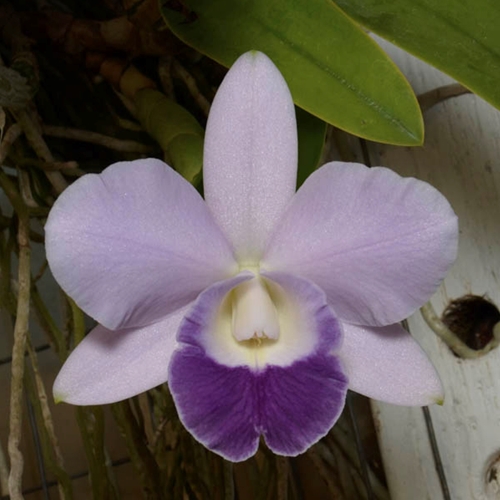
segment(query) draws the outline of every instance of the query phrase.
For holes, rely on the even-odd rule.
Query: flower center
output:
[[[277,310],[270,296],[266,285],[260,277],[256,277],[241,284],[234,289],[232,295],[232,333],[235,339],[241,342],[254,339],[259,346],[263,339],[269,339],[276,340],[279,338],[280,330]]]

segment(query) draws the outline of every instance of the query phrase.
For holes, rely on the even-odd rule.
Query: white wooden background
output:
[[[445,389],[445,406],[433,406],[429,410],[444,474],[444,487],[440,482],[423,411],[419,408],[405,408],[374,402],[372,406],[376,422],[392,500],[500,500],[500,352],[499,347],[480,359],[465,360],[455,357],[425,323],[418,312],[409,321],[411,331],[429,355],[440,373]],[[467,294],[487,295],[500,307],[500,113],[477,96],[465,95],[437,105],[425,113],[426,138],[424,146],[419,148],[400,148],[370,144],[368,148],[372,164],[390,167],[404,176],[414,176],[430,182],[448,198],[460,219],[460,239],[458,259],[442,286],[431,300],[439,316],[449,300]],[[377,39],[402,70],[418,94],[452,82],[445,75],[394,47]],[[490,466],[497,459],[498,474],[491,473]]]

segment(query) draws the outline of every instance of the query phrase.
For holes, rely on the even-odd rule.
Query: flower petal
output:
[[[379,167],[370,169],[362,165],[333,162],[326,165],[311,175],[297,193],[271,239],[262,264],[263,268],[297,274],[314,282],[324,290],[330,303],[340,319],[351,323],[378,326],[395,323],[410,315],[432,295],[456,257],[458,236],[457,219],[447,200],[429,184],[412,178],[403,178],[389,169]]]
[[[299,358],[303,358],[313,353],[327,352],[331,353],[338,350],[343,340],[342,328],[339,322],[328,305],[324,292],[315,284],[303,278],[279,272],[263,272],[262,276],[268,279],[268,285],[280,319],[281,334],[280,338],[269,355],[269,364],[284,366],[289,365]]]
[[[169,385],[181,420],[194,437],[205,446],[228,460],[236,462],[249,458],[257,451],[259,438],[262,434],[270,449],[281,455],[295,456],[305,451],[327,433],[336,422],[344,406],[347,383],[338,359],[330,355],[313,355],[288,367],[268,366],[263,370],[256,372],[247,367],[230,367],[222,365],[210,358],[200,349],[193,346],[186,346],[174,354],[171,364]]]
[[[198,441],[211,450],[234,462],[243,461],[257,452],[259,440],[259,432],[256,428],[258,418],[256,404],[257,397],[254,385],[254,378],[247,367],[231,368],[218,364],[194,346],[183,348],[172,357],[169,379],[169,385],[180,419],[185,427]]]
[[[235,264],[230,247],[196,190],[163,162],[153,159],[113,164],[100,175],[86,175],[74,183],[59,197],[50,213],[46,228],[47,258],[54,276],[66,293],[73,298],[84,311],[108,328],[113,329],[151,324],[195,299],[201,290],[234,272]]]
[[[339,324],[324,301],[324,294],[315,286],[302,279],[276,273],[270,274],[268,278],[274,281],[270,289],[271,298],[276,299],[275,287],[282,286],[281,294],[289,294],[286,310],[294,306],[314,316],[305,323],[299,314],[298,321],[313,331],[301,331],[302,336],[286,337],[286,332],[281,331],[279,340],[260,340],[256,343],[236,341],[231,332],[230,313],[226,309],[231,303],[231,290],[244,280],[255,279],[249,272],[212,286],[201,294],[181,325],[178,336],[180,347],[173,355],[170,367],[169,386],[182,422],[194,437],[210,449],[233,461],[245,460],[256,452],[260,435],[264,436],[269,447],[278,454],[294,456],[304,451],[326,434],[336,421],[343,407],[347,388],[347,380],[337,357],[331,354],[331,350],[339,346],[341,335]],[[280,319],[280,327],[292,325]],[[283,305],[278,305],[278,317],[283,311]],[[282,341],[285,347],[278,347]]]
[[[284,79],[269,58],[262,53],[253,51],[245,54],[236,61],[222,83],[212,105],[206,131],[204,151],[204,188],[205,198],[217,221],[234,246],[239,261],[256,263],[261,255],[269,234],[295,191],[297,164],[297,135],[294,108],[291,96]]]
[[[407,331],[397,324],[379,328],[355,326],[344,322],[344,342],[339,354],[349,378],[349,389],[365,395],[371,398],[398,405],[415,406],[422,406],[443,402],[443,391],[439,376],[423,350]]]
[[[53,389],[54,400],[78,405],[92,405],[112,403],[131,397],[166,382],[168,377],[168,367],[172,353],[176,347],[176,333],[188,307],[184,307],[157,323],[145,327],[111,331],[99,325],[89,333],[70,355],[56,378]]]
[[[271,366],[257,376],[261,419],[259,427],[269,448],[280,455],[295,456],[304,452],[328,433],[339,417],[345,403],[348,382],[338,358],[331,355],[318,354],[299,361],[287,368]]]

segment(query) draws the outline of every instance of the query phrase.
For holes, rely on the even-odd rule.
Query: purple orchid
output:
[[[207,125],[204,158],[205,202],[191,185],[162,161],[151,159],[113,164],[100,175],[85,175],[66,190],[55,203],[46,226],[47,257],[54,276],[69,296],[100,324],[90,332],[69,357],[54,383],[55,399],[81,405],[109,403],[125,399],[168,381],[181,421],[199,442],[229,460],[241,461],[255,454],[261,435],[274,453],[293,456],[303,452],[331,429],[344,406],[347,388],[377,399],[401,405],[426,405],[443,399],[439,377],[418,344],[396,323],[410,315],[432,295],[455,259],[457,248],[457,218],[445,198],[430,185],[412,178],[403,178],[388,169],[336,162],[325,164],[295,193],[297,162],[297,137],[293,103],[285,81],[271,61],[259,52],[244,54],[230,70],[216,95]]]

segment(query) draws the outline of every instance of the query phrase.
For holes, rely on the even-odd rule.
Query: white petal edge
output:
[[[173,313],[158,323],[144,327],[124,330],[110,331],[100,325],[93,329],[74,350],[64,364],[54,383],[53,394],[56,402],[64,402],[76,405],[93,405],[113,403],[129,398],[166,382],[168,377],[168,370],[170,359],[177,345],[176,334],[180,324],[190,306],[187,306]]]
[[[423,350],[407,331],[398,324],[378,328],[357,326],[343,322],[344,334],[343,346],[337,354],[342,361],[349,380],[349,389],[374,399],[397,405],[414,406],[424,406],[432,404],[441,404],[444,398],[442,385],[436,370]]]
[[[266,55],[253,51],[242,55],[229,70],[216,95],[211,108],[206,130],[204,152],[204,187],[205,199],[220,226],[235,248],[237,259],[242,263],[257,262],[270,233],[296,189],[297,160],[297,131],[293,101],[285,81],[276,67]]]

